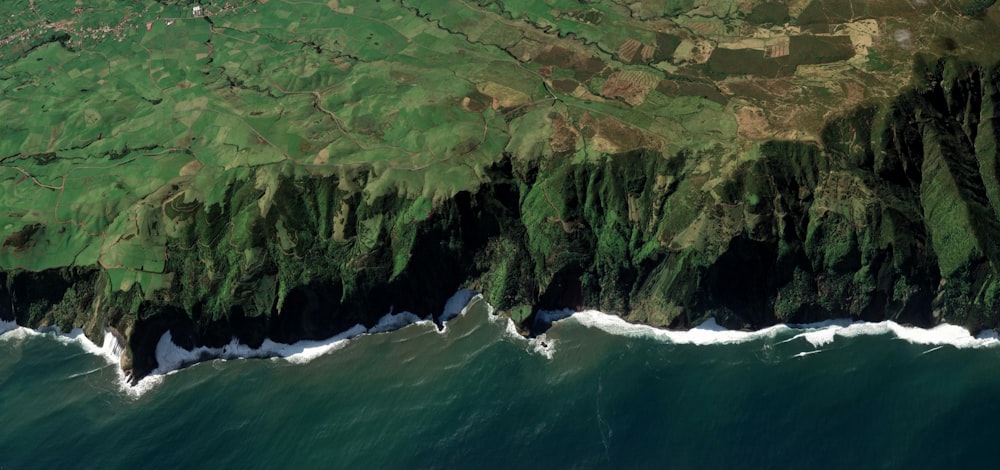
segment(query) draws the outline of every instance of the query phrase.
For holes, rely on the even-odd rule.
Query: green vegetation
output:
[[[433,314],[458,287],[473,287],[526,326],[536,308],[595,307],[658,325],[687,326],[712,314],[730,326],[746,327],[831,316],[886,317],[928,323],[931,309],[973,325],[994,324],[999,254],[989,241],[1000,229],[994,115],[993,56],[969,44],[996,32],[996,9],[977,4],[973,20],[957,2],[913,8],[907,2],[819,0],[797,5],[754,1],[601,1],[267,1],[202,4],[204,15],[194,15],[191,2],[18,2],[0,5],[0,191],[3,195],[0,304],[12,304],[16,320],[28,325],[83,326],[92,337],[111,326],[127,337],[137,373],[150,370],[150,350],[166,328],[187,329],[191,343],[320,337],[394,309]]]
[[[885,59],[882,53],[876,49],[870,49],[867,56],[867,61],[869,69],[875,72],[883,72],[891,70],[893,64]]]
[[[770,2],[768,3],[761,3],[754,7],[750,14],[746,16],[746,21],[754,24],[765,25],[769,24],[774,25],[782,25],[790,20],[788,6],[784,4],[776,2]]]

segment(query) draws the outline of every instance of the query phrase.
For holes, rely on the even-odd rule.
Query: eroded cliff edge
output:
[[[997,138],[994,126],[997,53],[987,47],[1000,31],[1000,10],[990,0],[863,1],[829,0],[778,3],[760,0],[543,2],[479,0],[472,2],[418,1],[243,2],[222,4],[143,0],[129,3],[97,0],[81,6],[61,1],[2,5],[0,31],[0,238],[0,317],[31,327],[82,328],[96,341],[109,329],[127,344],[122,366],[140,377],[155,368],[154,347],[167,330],[180,346],[322,338],[359,323],[370,325],[389,310],[435,315],[456,288],[474,288],[528,330],[538,330],[531,313],[540,308],[596,308],[653,325],[685,328],[711,316],[733,329],[841,317],[930,325],[945,321],[976,329],[996,325]]]
[[[204,206],[164,206],[183,228],[168,241],[164,271],[173,277],[166,287],[152,291],[112,288],[106,269],[80,267],[2,273],[0,315],[26,326],[82,327],[94,339],[111,327],[125,337],[129,349],[123,365],[139,377],[155,368],[154,346],[167,329],[181,346],[223,345],[235,337],[254,346],[267,337],[281,342],[328,337],[356,323],[371,325],[391,309],[433,315],[458,288],[473,288],[530,329],[534,309],[593,308],[652,325],[686,329],[712,316],[730,328],[757,328],[780,322],[810,322],[827,318],[888,319],[924,326],[947,322],[977,329],[997,326],[1000,190],[997,143],[1000,68],[956,60],[921,57],[917,62],[918,85],[884,105],[863,106],[827,125],[817,143],[768,141],[735,156],[720,146],[668,154],[642,149],[582,161],[544,146],[511,141],[475,188],[433,201],[399,192],[368,198],[362,190],[376,175],[369,165],[321,177],[296,172],[290,165],[277,169],[275,185],[229,184],[220,203]],[[544,127],[560,120],[558,106],[548,113],[512,117],[511,123]],[[29,246],[35,231],[58,228],[34,227],[9,235],[4,243],[10,250]],[[265,195],[272,202],[270,211],[260,210]]]

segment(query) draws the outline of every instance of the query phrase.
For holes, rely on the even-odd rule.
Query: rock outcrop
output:
[[[253,346],[268,338],[284,342],[328,337],[356,323],[371,325],[391,309],[434,315],[457,289],[476,288],[499,310],[509,312],[530,331],[536,309],[591,308],[619,314],[631,321],[682,329],[712,317],[730,328],[757,328],[780,322],[805,322],[844,317],[875,321],[884,319],[924,326],[947,322],[979,329],[999,326],[1000,182],[997,147],[1000,70],[958,60],[920,60],[920,85],[885,104],[868,105],[829,123],[818,143],[770,141],[735,154],[719,146],[668,154],[642,149],[579,162],[568,153],[524,151],[539,146],[509,145],[476,188],[434,202],[400,192],[370,198],[361,190],[375,174],[366,166],[320,178],[279,169],[277,184],[269,187],[272,211],[259,210],[264,191],[251,184],[228,186],[222,203],[181,212],[184,230],[168,241],[165,271],[173,276],[169,287],[151,292],[112,288],[107,272],[96,267],[4,272],[0,290],[0,316],[27,326],[83,327],[91,338],[112,327],[128,339],[125,366],[139,378],[155,368],[155,344],[168,329],[180,346],[221,346],[235,337]]]

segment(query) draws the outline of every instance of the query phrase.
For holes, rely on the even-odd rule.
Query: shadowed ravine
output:
[[[0,110],[6,118],[0,127],[0,319],[37,330],[81,331],[97,345],[108,332],[124,344],[120,367],[136,381],[159,368],[155,349],[165,334],[184,349],[260,346],[324,340],[357,327],[369,331],[389,312],[409,312],[440,324],[442,307],[459,289],[475,290],[528,337],[544,333],[537,311],[596,309],[635,323],[684,331],[712,319],[725,328],[743,331],[837,319],[932,327],[946,322],[978,333],[1000,324],[1000,168],[998,161],[999,56],[995,49],[1000,13],[991,0],[746,2],[466,1],[454,9],[446,2],[381,1],[214,2],[95,0],[84,6],[57,1],[0,4]]]
[[[248,222],[249,241],[230,222],[256,205],[261,193],[251,186],[230,185],[222,203],[193,212],[186,229],[170,245],[165,271],[175,273],[173,286],[150,297],[136,291],[109,291],[103,271],[81,267],[3,273],[0,317],[28,326],[82,327],[96,342],[111,327],[127,339],[126,367],[138,379],[156,367],[152,349],[167,329],[181,347],[220,347],[235,338],[254,347],[266,339],[286,343],[327,338],[356,324],[372,327],[388,310],[433,315],[458,288],[478,289],[492,305],[529,327],[537,310],[596,308],[638,323],[685,329],[712,317],[730,329],[756,329],[778,323],[804,323],[834,318],[897,322],[928,327],[943,321],[977,330],[998,326],[997,284],[998,194],[996,105],[999,97],[996,68],[948,59],[920,61],[924,83],[882,106],[864,107],[827,125],[822,144],[774,141],[759,145],[754,156],[745,156],[707,192],[691,182],[703,178],[695,166],[720,150],[685,151],[663,157],[639,150],[585,163],[506,153],[489,169],[484,184],[437,203],[423,219],[412,219],[413,199],[390,194],[368,200],[344,188],[343,176],[313,177],[282,176],[272,197],[282,209]],[[254,264],[229,264],[227,242],[205,243],[238,236],[264,255]],[[336,237],[322,217],[344,204],[351,213]],[[300,241],[290,254],[272,240],[290,236]],[[372,175],[362,166],[351,176],[360,186]]]

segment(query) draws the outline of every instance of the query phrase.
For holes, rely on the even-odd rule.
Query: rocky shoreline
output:
[[[327,338],[357,323],[371,328],[389,310],[434,315],[458,289],[471,288],[528,328],[537,309],[594,309],[618,314],[628,321],[684,330],[714,316],[727,329],[757,329],[778,323],[806,323],[833,318],[896,322],[926,327],[945,322],[977,330],[1000,327],[1000,244],[1000,171],[998,167],[998,117],[1000,69],[957,60],[918,57],[914,69],[920,85],[887,103],[867,105],[828,124],[819,143],[767,141],[734,154],[720,147],[685,150],[670,156],[642,149],[579,163],[568,154],[534,155],[509,151],[498,157],[478,188],[430,203],[392,192],[369,199],[360,189],[377,174],[365,165],[325,177],[283,173],[273,196],[275,210],[252,215],[263,192],[252,184],[229,186],[224,202],[191,212],[183,233],[168,242],[165,272],[174,274],[170,287],[152,292],[111,288],[107,272],[98,266],[1,273],[0,318],[30,327],[83,328],[89,338],[99,340],[107,328],[117,332],[127,346],[122,366],[137,379],[155,369],[155,344],[168,329],[180,347],[220,347],[235,338],[252,347],[268,339],[284,343]]]

